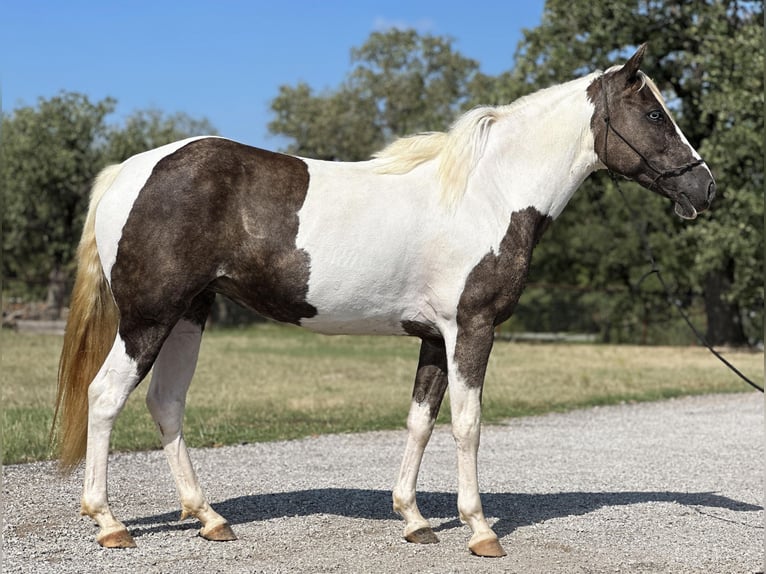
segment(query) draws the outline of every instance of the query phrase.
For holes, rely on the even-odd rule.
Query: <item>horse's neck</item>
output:
[[[492,201],[506,204],[511,214],[531,206],[542,214],[557,218],[582,182],[596,167],[598,159],[595,153],[590,123],[594,106],[587,100],[586,88],[589,82],[587,78],[583,78],[541,93],[538,97],[533,97],[520,109],[494,126],[483,158],[473,181],[492,197]]]

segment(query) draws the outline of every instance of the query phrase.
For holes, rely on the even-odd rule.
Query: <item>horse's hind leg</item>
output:
[[[135,543],[124,525],[115,518],[108,506],[107,485],[107,467],[111,432],[115,419],[122,409],[130,393],[140,381],[140,374],[136,362],[126,353],[124,341],[118,334],[111,350],[98,373],[88,388],[88,429],[85,471],[83,493],[81,501],[81,514],[90,516],[101,527],[96,540],[104,547],[134,547]]]
[[[202,491],[191,463],[182,428],[186,396],[196,365],[202,334],[202,325],[196,321],[181,318],[165,342],[155,362],[152,378],[146,400],[150,412],[158,428],[163,446],[176,483],[182,508],[181,520],[192,515],[203,524],[200,535],[206,539],[220,541],[237,539],[227,521],[211,508]]]
[[[424,339],[422,343],[410,410],[407,421],[408,437],[398,479],[393,492],[393,509],[405,519],[404,538],[415,543],[436,543],[438,539],[427,520],[421,515],[416,502],[416,482],[424,451],[431,435],[447,385],[447,362],[444,342]]]

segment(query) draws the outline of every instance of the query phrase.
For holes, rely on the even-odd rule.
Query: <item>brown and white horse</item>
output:
[[[217,292],[266,316],[323,333],[410,335],[423,339],[407,424],[409,434],[399,476],[393,492],[393,507],[405,520],[404,537],[411,542],[428,543],[438,540],[416,506],[415,487],[421,459],[447,386],[451,395],[452,427],[458,453],[458,515],[471,528],[470,551],[487,557],[505,554],[482,511],[477,476],[482,387],[495,326],[510,317],[523,289],[532,251],[548,224],[560,214],[579,185],[592,171],[607,168],[671,199],[679,216],[690,219],[709,206],[716,188],[710,171],[678,129],[654,84],[639,69],[644,45],[625,64],[535,93],[507,106],[477,108],[460,117],[449,132],[423,134],[397,140],[368,162],[332,163],[273,153],[217,137],[195,137],[142,153],[103,171],[96,181],[78,255],[78,270],[60,365],[57,407],[61,467],[70,470],[86,457],[82,510],[99,524],[98,543],[112,548],[135,545],[125,526],[113,516],[107,501],[107,466],[111,429],[128,396],[154,366],[146,401],[159,432],[179,493],[183,516],[194,516],[202,522],[201,536],[213,540],[235,539],[229,524],[207,503],[190,462],[182,431],[185,397],[194,371],[204,324]]]

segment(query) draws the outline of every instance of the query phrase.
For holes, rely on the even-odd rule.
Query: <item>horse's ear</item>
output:
[[[647,43],[642,43],[634,53],[619,72],[626,78],[626,83],[631,84],[635,82],[636,80],[640,65],[642,61],[647,47]]]

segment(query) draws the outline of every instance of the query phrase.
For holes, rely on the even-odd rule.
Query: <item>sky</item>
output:
[[[397,27],[453,38],[453,49],[479,62],[482,72],[495,75],[511,68],[522,30],[536,27],[540,23],[545,0],[389,0],[383,1],[279,0],[132,0],[128,1],[106,0],[5,0],[0,11],[0,93],[5,113],[66,91],[84,93],[94,102],[110,96],[117,100],[117,110],[110,120],[117,122],[138,109],[157,108],[166,113],[184,112],[195,118],[207,117],[221,135],[260,147],[279,149],[284,141],[268,133],[267,124],[272,118],[269,106],[281,86],[306,82],[317,92],[337,87],[351,69],[350,50],[363,44],[372,32]]]

